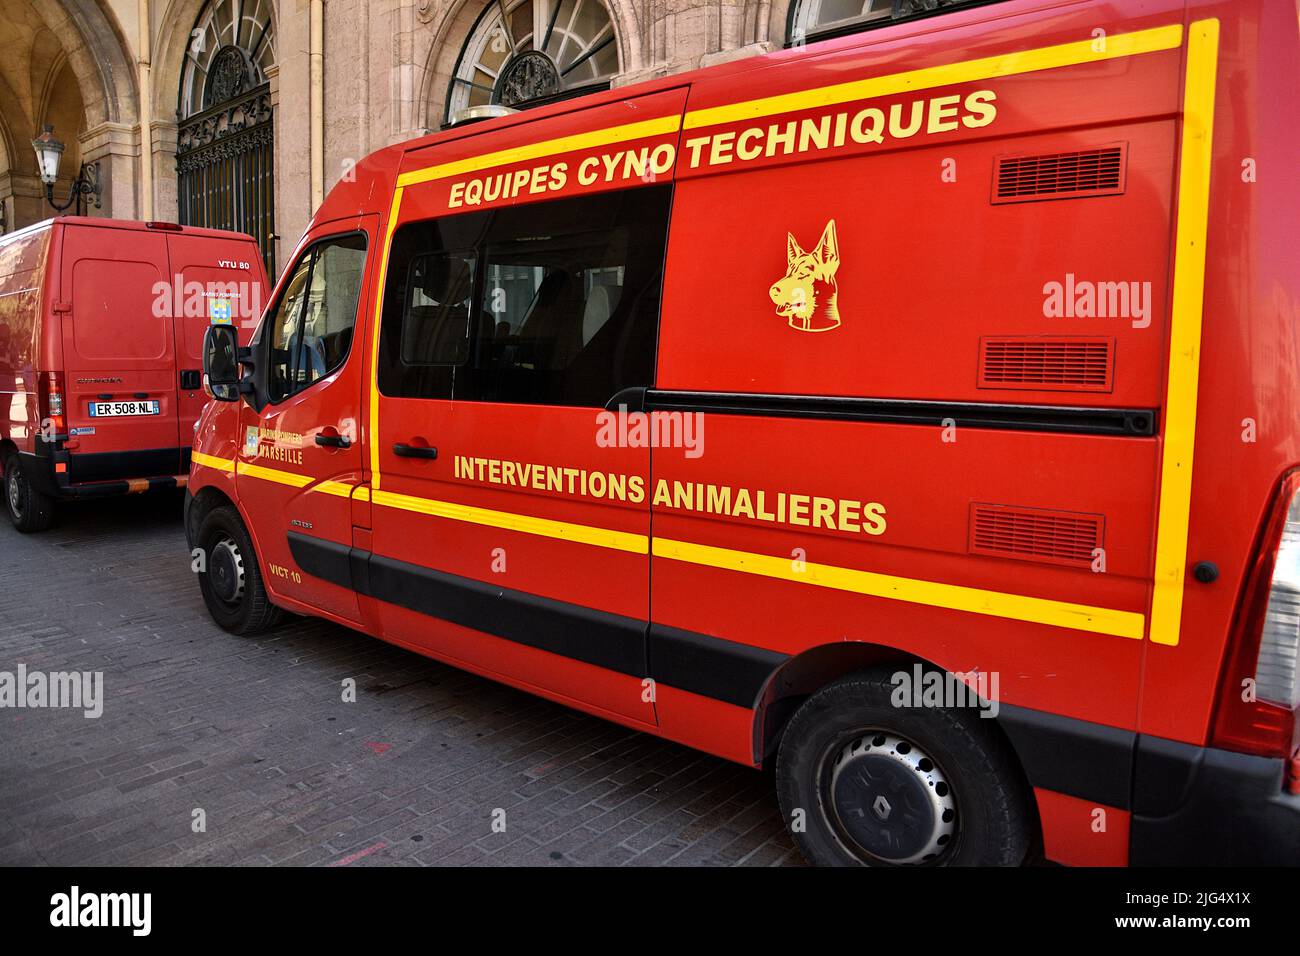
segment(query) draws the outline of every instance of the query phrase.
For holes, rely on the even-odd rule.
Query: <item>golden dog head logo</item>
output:
[[[814,250],[806,253],[788,232],[787,273],[770,287],[769,293],[778,315],[786,318],[791,328],[807,332],[819,332],[837,328],[841,323],[838,310],[836,276],[840,263],[835,221],[831,219],[827,224]]]

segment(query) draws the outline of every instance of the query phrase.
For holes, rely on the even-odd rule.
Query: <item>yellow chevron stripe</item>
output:
[[[657,557],[882,598],[1140,640],[1143,636],[1144,618],[1142,614],[902,577],[808,562],[801,562],[801,571],[789,557],[778,557],[655,537],[652,554]]]
[[[1106,37],[1100,51],[1094,47],[1098,41],[1091,39],[898,73],[688,112],[682,125],[686,129],[750,120],[781,113],[812,109],[872,98],[1113,59],[1180,47],[1182,40],[1181,24],[1162,27]]]
[[[238,461],[235,466],[237,474],[300,488],[306,487],[313,479],[309,476],[275,469],[243,461]]]
[[[1186,569],[1201,345],[1219,22],[1211,19],[1194,22],[1189,29],[1179,179],[1168,375],[1151,620],[1151,641],[1170,646],[1179,644]]]
[[[488,153],[401,174],[398,179],[398,187],[404,187],[499,166],[514,164],[556,154],[604,146],[627,141],[678,132],[681,126],[681,118],[678,114],[551,139]]]
[[[217,470],[229,473],[233,473],[235,465],[234,461],[230,459],[226,459],[198,452],[192,452],[191,457],[192,464],[197,464]]]
[[[375,489],[371,491],[371,499],[375,504],[452,520],[460,521],[640,554],[648,554],[648,539],[642,535],[558,521],[387,492]]]
[[[310,489],[313,492],[317,492],[345,498],[351,497],[353,491],[357,486],[348,483],[328,480],[319,483]]]

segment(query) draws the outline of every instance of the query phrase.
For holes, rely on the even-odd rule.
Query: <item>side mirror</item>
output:
[[[238,400],[241,380],[238,343],[236,329],[231,325],[210,325],[205,333],[203,348],[203,369],[207,386],[214,398],[220,401],[232,402]]]

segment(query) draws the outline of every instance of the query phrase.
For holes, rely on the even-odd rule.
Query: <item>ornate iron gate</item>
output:
[[[179,130],[177,161],[179,180],[179,217],[182,224],[246,232],[255,238],[261,248],[268,276],[276,277],[274,254],[274,214],[273,115],[268,84],[258,88],[185,119]]]

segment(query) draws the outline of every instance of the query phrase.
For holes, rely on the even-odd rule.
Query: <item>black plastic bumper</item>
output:
[[[1286,761],[1194,746],[1153,737],[1139,737],[1136,756],[1134,799],[1131,822],[1130,864],[1137,865],[1300,865],[1300,795],[1285,793],[1283,787]]]
[[[47,444],[38,441],[36,454],[20,453],[20,463],[29,482],[42,492],[56,498],[77,499],[116,496],[144,490],[173,489],[179,486],[177,478],[189,472],[190,448],[174,448],[92,454],[77,454],[60,447],[60,443]],[[56,470],[61,464],[64,471]]]

